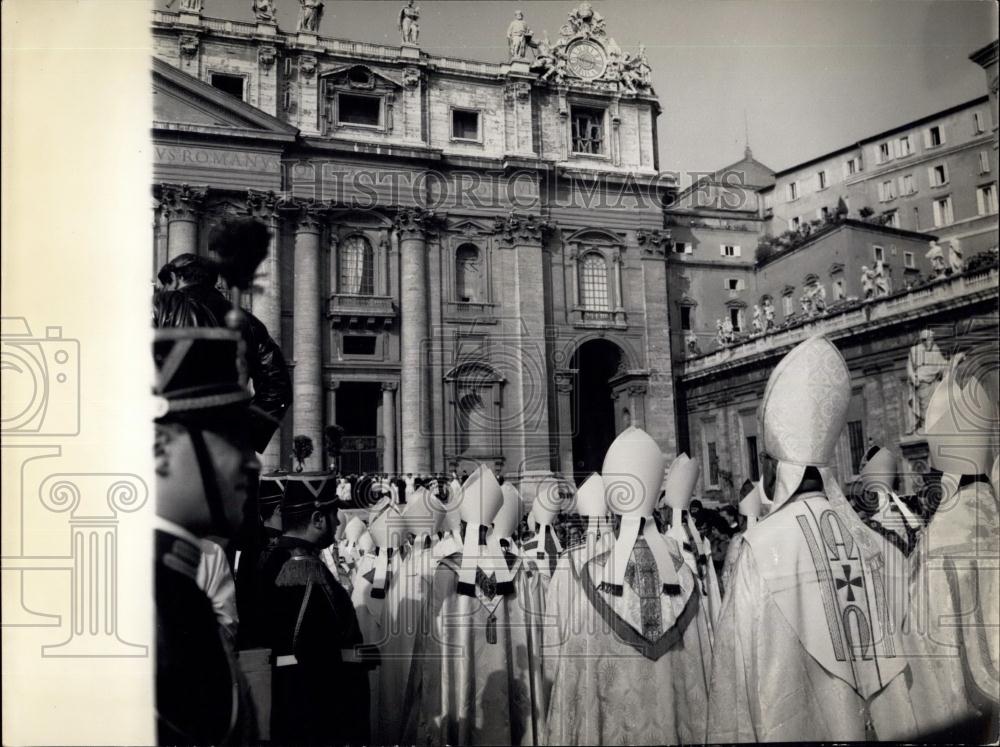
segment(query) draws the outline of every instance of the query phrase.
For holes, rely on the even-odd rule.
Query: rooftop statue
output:
[[[251,8],[256,20],[262,23],[274,23],[276,19],[276,10],[272,0],[251,0]]]
[[[298,25],[298,30],[307,32],[318,33],[321,20],[323,14],[324,4],[323,0],[300,0],[300,11]]]
[[[418,44],[419,36],[419,27],[420,7],[414,5],[414,0],[409,0],[407,4],[400,11],[398,21],[398,25],[401,35],[402,44],[407,45],[414,45]]]
[[[530,46],[532,33],[524,19],[524,15],[522,11],[518,10],[514,14],[514,19],[510,24],[508,28],[507,34],[509,53],[511,60],[525,60],[528,46]]]
[[[910,348],[907,361],[907,377],[908,433],[914,433],[923,429],[928,402],[948,365],[948,360],[934,340],[934,333],[929,327],[920,332],[919,341]]]

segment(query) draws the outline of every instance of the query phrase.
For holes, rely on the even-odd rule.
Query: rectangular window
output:
[[[783,307],[783,312],[786,317],[793,315],[794,302],[792,294],[785,294],[782,299]]]
[[[854,157],[845,162],[845,176],[851,176],[861,172],[861,161],[859,157]]]
[[[942,126],[934,126],[925,130],[925,146],[929,148],[938,147],[945,143],[945,134]]]
[[[882,202],[890,201],[896,198],[895,185],[895,180],[887,180],[879,184],[879,200]]]
[[[729,308],[730,321],[734,332],[742,332],[742,310],[738,308]]]
[[[880,261],[884,261],[885,257],[884,247],[875,245],[873,248],[873,255],[876,262]]]
[[[756,436],[746,436],[747,452],[747,456],[750,473],[750,477],[751,481],[756,482],[760,479],[759,454]]]
[[[717,444],[713,441],[707,441],[706,447],[708,462],[708,477],[709,487],[717,487],[719,483],[719,467],[717,449]]]
[[[690,331],[692,328],[692,306],[683,305],[680,307],[681,317],[681,329],[684,331]]]
[[[900,177],[900,190],[902,195],[912,195],[917,192],[914,178],[912,174],[908,174]]]
[[[244,76],[218,73],[211,74],[211,85],[216,88],[241,100],[243,99],[244,85]]]
[[[854,420],[847,423],[852,474],[855,475],[859,473],[865,450],[862,421],[858,420]]]
[[[818,176],[819,189],[822,190],[827,188],[828,184],[826,171],[819,171],[817,176]]]
[[[467,110],[454,109],[452,112],[452,137],[455,139],[478,141],[480,137],[479,130],[479,112]]]
[[[912,147],[909,135],[898,138],[896,147],[898,156],[903,157],[910,155],[912,152]]]
[[[790,221],[790,228],[794,231],[798,231],[800,227],[801,222],[799,217],[793,217]]]
[[[933,201],[934,221],[935,227],[939,227],[952,224],[954,220],[951,197],[950,196]]]
[[[572,135],[572,148],[574,153],[589,154],[601,154],[605,153],[604,132],[604,119],[605,113],[603,109],[580,107],[573,107],[571,119]]]
[[[741,257],[741,247],[737,245],[721,245],[720,252],[722,256],[729,257]]]
[[[885,223],[884,225],[895,228],[900,228],[900,221],[898,211],[893,211],[886,214]]]
[[[674,242],[673,247],[673,252],[679,254],[693,254],[693,244],[690,242]]]
[[[986,149],[979,152],[979,173],[989,173],[991,169],[990,164],[989,153]]]
[[[993,214],[998,212],[998,204],[997,189],[995,184],[977,187],[977,207],[979,215],[984,215]]]
[[[978,111],[973,113],[974,121],[974,134],[981,134],[986,131],[983,113]]]
[[[846,295],[844,281],[842,278],[838,278],[833,281],[832,288],[832,292],[833,300],[836,301],[844,299]]]
[[[381,105],[382,101],[381,97],[340,93],[337,97],[338,124],[342,124],[372,127],[378,127],[381,122]]]
[[[344,335],[342,339],[342,350],[345,355],[374,355],[376,348],[376,336]]]
[[[735,291],[742,290],[743,286],[742,279],[736,278],[727,278],[725,288],[731,291]]]
[[[789,184],[788,183],[787,187],[788,201],[795,201],[798,197],[798,187],[797,182],[793,182]]]
[[[821,220],[828,220],[830,216],[830,211],[829,207],[825,206],[820,208],[817,212],[817,217]]]
[[[890,144],[888,142],[879,144],[877,154],[877,162],[881,164],[886,162],[891,159],[891,155]]]
[[[904,251],[903,256],[904,268],[915,268],[915,256],[914,252],[910,251]]]
[[[913,229],[915,231],[920,231],[920,221],[919,208],[916,206],[914,206],[913,211],[913,220],[914,218]]]
[[[948,174],[946,164],[940,164],[928,168],[929,180],[932,187],[938,187],[946,185],[948,182]]]

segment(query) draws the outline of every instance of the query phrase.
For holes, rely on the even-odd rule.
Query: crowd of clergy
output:
[[[384,478],[375,504],[359,508],[346,480],[326,473],[260,473],[253,437],[269,414],[254,407],[248,383],[245,334],[231,316],[228,327],[161,323],[155,333],[157,506],[156,557],[158,738],[161,744],[499,745],[654,744],[887,740],[996,742],[1000,709],[1000,560],[996,392],[985,385],[981,355],[956,355],[928,404],[925,429],[930,467],[917,507],[898,496],[898,459],[892,446],[870,448],[861,474],[866,501],[848,500],[832,466],[851,397],[851,375],[838,349],[823,337],[809,338],[790,351],[773,369],[760,406],[762,479],[741,491],[742,532],[729,543],[721,568],[690,510],[700,465],[685,454],[666,456],[652,436],[633,426],[622,431],[607,450],[601,469],[576,485],[558,475],[497,476],[486,464],[463,476]]]

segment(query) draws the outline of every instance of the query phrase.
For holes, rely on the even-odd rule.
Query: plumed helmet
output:
[[[851,390],[849,369],[838,349],[824,337],[816,336],[804,341],[791,350],[777,365],[771,374],[762,399],[761,416],[764,451],[777,461],[802,466],[825,466],[831,462],[838,439],[845,425]]]
[[[459,502],[458,512],[462,521],[471,526],[480,525],[488,526],[492,523],[503,504],[503,496],[501,488],[492,470],[484,465],[479,465],[470,475],[462,486]]]
[[[509,482],[505,482],[501,487],[503,498],[503,504],[493,521],[493,532],[500,538],[509,538],[516,532],[523,512],[523,506],[520,495],[515,487]]]
[[[619,515],[652,516],[664,477],[664,457],[658,445],[645,431],[636,427],[628,427],[616,438],[607,451],[601,471],[607,502],[611,512]]]
[[[886,493],[892,490],[898,471],[898,459],[894,451],[876,446],[874,452],[869,455],[867,462],[861,470],[860,475],[863,488],[867,491],[880,492]]]
[[[366,529],[365,523],[359,518],[355,516],[348,521],[345,527],[344,536],[349,542],[356,544]]]
[[[928,403],[925,419],[925,434],[928,444],[930,466],[943,472],[958,475],[985,474],[990,467],[992,451],[990,440],[996,428],[996,405],[989,393],[974,372],[968,376],[964,387],[960,385],[955,375],[957,357],[934,391]]]
[[[698,461],[690,459],[686,453],[681,453],[673,462],[667,472],[664,485],[665,494],[664,503],[671,508],[685,510],[690,503],[695,485],[700,475],[700,467]]]
[[[575,509],[577,514],[583,517],[597,517],[602,518],[607,516],[609,512],[606,500],[604,483],[600,474],[595,472],[588,477],[580,486],[576,495]]]

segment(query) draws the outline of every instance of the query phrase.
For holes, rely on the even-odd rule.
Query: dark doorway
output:
[[[618,372],[622,359],[622,351],[618,346],[608,340],[590,340],[581,345],[572,357],[570,367],[578,370],[573,396],[573,454],[575,478],[579,483],[593,472],[601,470],[605,454],[616,434],[614,407],[609,380]]]
[[[340,471],[349,474],[357,474],[381,471],[383,447],[382,439],[378,434],[379,407],[381,400],[381,390],[379,382],[341,382],[337,388],[336,401],[337,424],[343,428]]]

